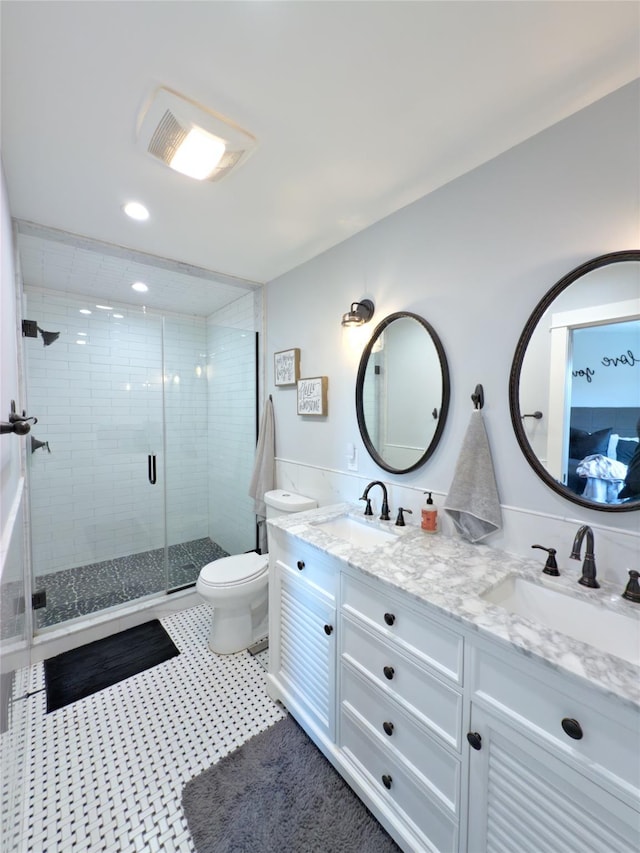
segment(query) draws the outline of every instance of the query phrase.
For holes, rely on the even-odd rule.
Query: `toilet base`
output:
[[[211,628],[208,640],[209,649],[217,654],[232,654],[245,650],[254,641],[253,621],[250,606],[231,611],[223,607],[214,609]]]

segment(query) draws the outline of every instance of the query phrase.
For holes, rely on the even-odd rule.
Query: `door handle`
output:
[[[157,481],[156,455],[148,454],[148,477],[150,484],[155,485]]]

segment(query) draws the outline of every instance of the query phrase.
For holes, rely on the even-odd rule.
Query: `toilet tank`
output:
[[[317,507],[317,501],[301,495],[285,490],[277,489],[266,492],[264,496],[266,507],[267,519],[281,515],[309,510]]]

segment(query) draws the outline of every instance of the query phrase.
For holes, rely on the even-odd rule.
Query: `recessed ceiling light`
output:
[[[92,313],[91,310],[87,309],[79,309],[79,313],[87,315],[89,315]]]
[[[102,310],[109,310],[109,311],[113,310],[113,307],[111,306],[96,304],[95,307]]]
[[[135,220],[140,221],[146,221],[149,217],[149,211],[144,205],[138,202],[132,201],[124,205],[123,209],[126,215]]]
[[[86,337],[87,335],[87,333],[85,332],[78,332],[77,334],[80,336]]]
[[[86,345],[86,340],[82,339],[78,339],[77,341],[76,339],[76,344],[81,345]]]
[[[113,316],[113,318],[118,319],[123,319],[124,317],[124,315],[118,313],[114,313]]]
[[[133,289],[138,292],[147,292],[149,288],[148,287],[145,283],[141,282],[134,282],[136,283],[132,284],[132,289]]]

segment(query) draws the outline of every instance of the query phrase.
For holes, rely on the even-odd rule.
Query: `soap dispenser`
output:
[[[421,524],[421,528],[427,532],[432,533],[437,532],[437,510],[434,505],[431,492],[424,492],[424,494],[428,494],[426,505],[421,512],[422,517]]]

